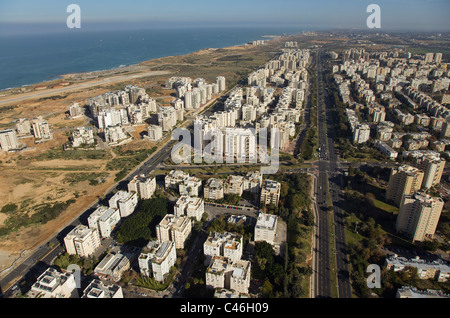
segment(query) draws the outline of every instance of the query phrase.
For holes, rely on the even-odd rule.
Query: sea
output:
[[[46,81],[56,79],[62,75],[70,73],[79,73],[106,70],[128,66],[156,58],[177,55],[183,55],[207,48],[220,48],[243,44],[255,40],[269,40],[265,35],[289,35],[302,33],[301,29],[276,27],[266,28],[242,27],[203,28],[178,28],[134,30],[74,32],[5,36],[0,36],[0,90],[40,83]]]

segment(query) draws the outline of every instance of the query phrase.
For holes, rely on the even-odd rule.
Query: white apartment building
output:
[[[161,140],[163,135],[163,131],[162,126],[156,125],[151,125],[147,127],[148,138],[152,141],[157,141]]]
[[[31,133],[31,123],[29,119],[23,118],[19,118],[16,124],[16,129],[17,133],[19,136],[23,136],[30,135]]]
[[[0,131],[0,144],[1,148],[3,151],[7,151],[16,149],[20,148],[20,144],[18,140],[17,135],[15,131],[11,129],[8,129]]]
[[[71,146],[74,147],[79,147],[82,145],[88,145],[93,144],[95,143],[94,136],[92,128],[88,127],[79,127],[74,131],[72,133],[72,139]]]
[[[402,198],[396,223],[396,231],[404,234],[410,238],[412,242],[419,241],[423,241],[427,238],[433,238],[435,233],[438,222],[445,202],[439,197],[433,197],[423,192],[418,191],[411,195],[405,194]]]
[[[175,108],[171,106],[161,106],[159,107],[158,116],[158,124],[161,126],[163,131],[168,131],[172,130],[175,126],[177,121],[177,113]]]
[[[97,279],[93,279],[90,283],[84,290],[81,298],[107,299],[114,298],[124,298],[123,295],[122,287],[112,284],[107,284]]]
[[[222,256],[227,257],[233,262],[238,260],[242,258],[243,243],[243,239],[242,235],[234,233],[228,232],[221,233],[217,232],[212,232],[208,237],[203,245],[203,250],[205,257],[205,265],[209,264],[214,256]]]
[[[106,238],[111,236],[111,233],[117,224],[120,222],[121,218],[119,210],[116,207],[115,209],[104,206],[99,206],[88,218],[88,224],[89,228],[97,230],[102,238]]]
[[[69,106],[69,116],[72,118],[78,118],[83,116],[84,114],[83,109],[78,103],[74,103]]]
[[[45,272],[40,275],[37,280],[32,286],[30,290],[26,295],[30,298],[78,298],[78,293],[74,274],[66,272],[67,273],[62,273],[53,268],[48,268]]]
[[[370,127],[366,124],[358,124],[355,128],[353,132],[353,143],[358,144],[364,143],[368,141],[370,137]]]
[[[223,198],[224,196],[224,181],[221,179],[215,178],[211,178],[209,179],[208,179],[204,187],[204,198],[207,200],[219,200]]]
[[[224,289],[222,288],[233,290],[242,294],[248,294],[248,290],[250,283],[251,269],[251,265],[249,261],[240,260],[233,262],[226,257],[220,256],[214,256],[206,271],[206,287],[214,289]]]
[[[128,138],[128,136],[122,128],[121,126],[117,125],[115,126],[109,126],[105,129],[104,134],[105,142],[106,142],[111,145],[117,144],[124,140]]]
[[[40,140],[44,140],[53,139],[53,135],[51,131],[50,126],[47,121],[44,120],[42,116],[38,116],[38,117],[33,119],[32,128],[33,128],[33,132],[35,139]]]
[[[116,282],[120,281],[123,273],[129,269],[131,264],[128,256],[123,254],[114,252],[109,252],[100,262],[94,269],[94,274],[99,278],[108,280],[110,279]]]
[[[175,265],[176,261],[176,252],[175,243],[168,241],[161,242],[155,241],[150,241],[147,245],[142,251],[138,259],[139,267],[141,275],[150,276],[153,274],[153,276],[157,281],[162,282],[164,281],[166,276],[170,271],[171,267]]]
[[[186,240],[189,236],[191,232],[192,228],[192,223],[190,218],[186,216],[180,216],[178,217],[172,214],[167,214],[161,221],[156,228],[157,232],[157,238],[159,242],[169,241],[174,242],[177,249],[183,249]]]
[[[137,205],[138,201],[138,197],[136,192],[119,191],[117,193],[112,196],[109,200],[109,207],[115,209],[119,209],[121,217],[123,218],[128,216],[132,214],[134,211]]]
[[[240,196],[242,195],[244,189],[243,187],[244,181],[244,177],[242,176],[230,175],[227,179],[224,184],[224,194],[236,194]]]
[[[417,257],[413,259],[409,259],[404,257],[398,257],[396,254],[386,258],[385,264],[387,269],[395,271],[401,271],[410,267],[416,268],[419,279],[432,279],[439,282],[446,282],[450,280],[450,266],[440,259],[433,261],[428,261]]]
[[[194,218],[195,220],[200,221],[203,215],[204,211],[204,200],[200,198],[187,196],[181,196],[177,201],[174,207],[174,213],[177,217],[185,215],[190,218]]]
[[[271,204],[278,205],[279,200],[281,192],[281,184],[275,181],[271,180],[265,180],[263,183],[261,190],[260,198],[260,202],[265,204],[267,205]]]
[[[183,182],[185,179],[189,177],[189,173],[186,173],[180,170],[171,170],[165,177],[165,188],[167,189],[171,188],[172,189],[177,189],[179,188],[179,184]]]
[[[100,237],[98,230],[94,228],[90,228],[84,225],[80,224],[67,234],[64,240],[65,245],[67,253],[73,255],[77,254],[81,257],[88,257],[94,254],[97,248],[101,246],[101,242]]]
[[[278,221],[278,217],[274,215],[267,214],[260,212],[258,216],[257,221],[255,226],[254,239],[255,242],[260,241],[265,241],[273,245],[275,244],[275,237],[277,226]]]
[[[140,199],[150,199],[153,195],[156,190],[156,178],[154,177],[146,177],[146,176],[142,174],[138,176],[135,176],[128,184],[128,192],[134,192],[138,194]]]
[[[198,178],[193,176],[189,176],[184,179],[179,185],[179,192],[181,196],[192,196],[196,197],[199,196],[200,192],[202,188],[202,181]]]

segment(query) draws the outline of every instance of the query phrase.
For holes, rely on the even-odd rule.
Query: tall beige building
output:
[[[265,180],[261,189],[260,200],[260,202],[265,204],[267,205],[271,204],[278,205],[279,200],[281,191],[281,184],[275,181],[271,180]]]
[[[445,167],[446,161],[442,159],[438,158],[425,158],[420,164],[419,168],[423,170],[424,174],[422,185],[422,189],[429,189],[434,186],[439,184]]]
[[[84,225],[80,224],[67,234],[64,240],[65,245],[67,253],[72,255],[76,254],[82,257],[88,257],[94,254],[94,253],[101,244],[100,236],[98,230],[94,228],[90,228]]]
[[[0,131],[0,146],[2,150],[6,151],[19,148],[20,146],[17,136],[16,131],[15,131],[11,129],[5,129],[7,130]]]
[[[408,165],[404,165],[399,167],[392,169],[387,189],[386,196],[386,200],[392,203],[397,206],[399,206],[402,200],[403,195],[410,195],[421,188],[422,183],[424,176],[424,172],[417,168]]]
[[[401,202],[396,224],[396,228],[397,232],[402,233],[409,237],[412,242],[419,241],[423,241],[427,238],[433,238],[444,204],[443,200],[439,197],[433,197],[423,192],[416,192],[413,194],[404,196]]]
[[[168,241],[175,242],[175,247],[178,249],[183,249],[186,240],[189,236],[191,232],[192,227],[192,223],[190,218],[186,216],[176,216],[172,214],[167,214],[162,220],[156,228],[157,232],[157,240],[160,242]]]

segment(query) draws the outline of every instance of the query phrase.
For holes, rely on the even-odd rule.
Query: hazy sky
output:
[[[367,29],[366,20],[370,13],[366,12],[367,5],[374,3],[381,7],[381,30],[450,31],[449,15],[450,11],[450,0],[310,0],[306,1],[300,0],[175,0],[88,0],[0,0],[0,31],[14,30],[10,24],[21,24],[19,29],[26,31],[29,24],[30,30],[36,30],[36,24],[52,24],[52,29],[66,28],[66,20],[70,13],[66,13],[67,6],[72,3],[80,5],[82,29],[88,29],[92,25],[118,29],[135,27],[178,26],[293,26],[305,29]]]

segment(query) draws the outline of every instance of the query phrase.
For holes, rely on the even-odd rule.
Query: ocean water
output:
[[[201,28],[130,30],[110,31],[70,32],[55,34],[4,36],[0,37],[0,90],[10,88],[33,84],[57,78],[64,74],[104,70],[136,64],[140,62],[156,58],[174,55],[182,55],[197,51],[204,48],[220,48],[243,44],[253,40],[264,39],[264,35],[298,34],[302,31],[298,29],[274,28],[233,28]]]

